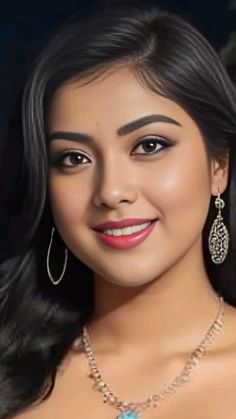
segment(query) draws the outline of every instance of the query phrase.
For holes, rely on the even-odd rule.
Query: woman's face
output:
[[[66,245],[75,255],[98,275],[112,283],[124,286],[133,286],[145,284],[157,278],[192,252],[198,252],[201,247],[201,234],[208,212],[211,194],[217,195],[217,188],[225,186],[217,173],[217,162],[208,160],[201,134],[198,127],[188,114],[177,104],[151,91],[139,82],[131,70],[124,68],[115,68],[93,81],[83,85],[84,80],[70,83],[59,88],[54,95],[48,115],[48,126],[50,167],[48,187],[51,206],[55,225]],[[118,221],[131,218],[146,219],[134,223],[143,224],[148,220],[157,220],[150,228],[135,234],[142,238],[127,236],[111,238],[111,232],[98,234],[92,227],[107,221]]]

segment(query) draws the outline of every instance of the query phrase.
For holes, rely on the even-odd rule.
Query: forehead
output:
[[[119,67],[110,69],[106,71],[93,80],[85,78],[67,83],[59,88],[54,94],[50,106],[48,114],[48,127],[49,131],[69,128],[74,129],[80,129],[86,131],[91,130],[95,127],[118,127],[125,123],[149,114],[157,113],[165,115],[177,120],[181,125],[187,129],[191,127],[197,129],[196,125],[192,119],[182,107],[176,103],[152,91],[140,81],[132,70],[127,67]]]

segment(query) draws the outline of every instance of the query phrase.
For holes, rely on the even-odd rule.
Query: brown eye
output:
[[[158,153],[159,151],[165,147],[167,147],[173,145],[169,142],[164,140],[165,139],[150,138],[148,139],[146,139],[138,143],[138,145],[136,145],[135,150],[140,149],[138,150],[142,150],[133,154],[135,154],[150,155]]]
[[[68,157],[68,161],[69,161],[73,164],[71,165],[76,164],[83,164],[84,156],[74,153],[73,152],[70,156],[66,156]]]
[[[72,168],[76,166],[83,165],[89,162],[90,161],[87,156],[77,151],[69,151],[62,153],[59,158],[58,157],[54,163],[55,166],[62,167]],[[67,163],[64,162],[68,161],[67,162]]]
[[[150,153],[156,151],[157,144],[153,141],[148,141],[142,144],[142,146],[144,151],[148,153]]]

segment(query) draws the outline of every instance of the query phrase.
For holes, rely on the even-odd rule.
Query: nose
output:
[[[96,175],[96,182],[95,190],[93,198],[94,205],[97,207],[103,207],[116,208],[125,203],[128,204],[133,203],[136,199],[137,193],[134,181],[134,177],[130,171],[130,167],[124,164],[124,162],[115,161],[115,159],[111,159],[105,163],[103,163],[99,169],[99,171]]]

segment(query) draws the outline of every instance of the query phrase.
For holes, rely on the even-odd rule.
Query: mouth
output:
[[[127,249],[136,246],[142,242],[147,238],[154,228],[158,220],[159,219],[154,219],[141,224],[137,224],[130,226],[122,228],[110,229],[94,229],[96,236],[106,245],[118,249]]]

